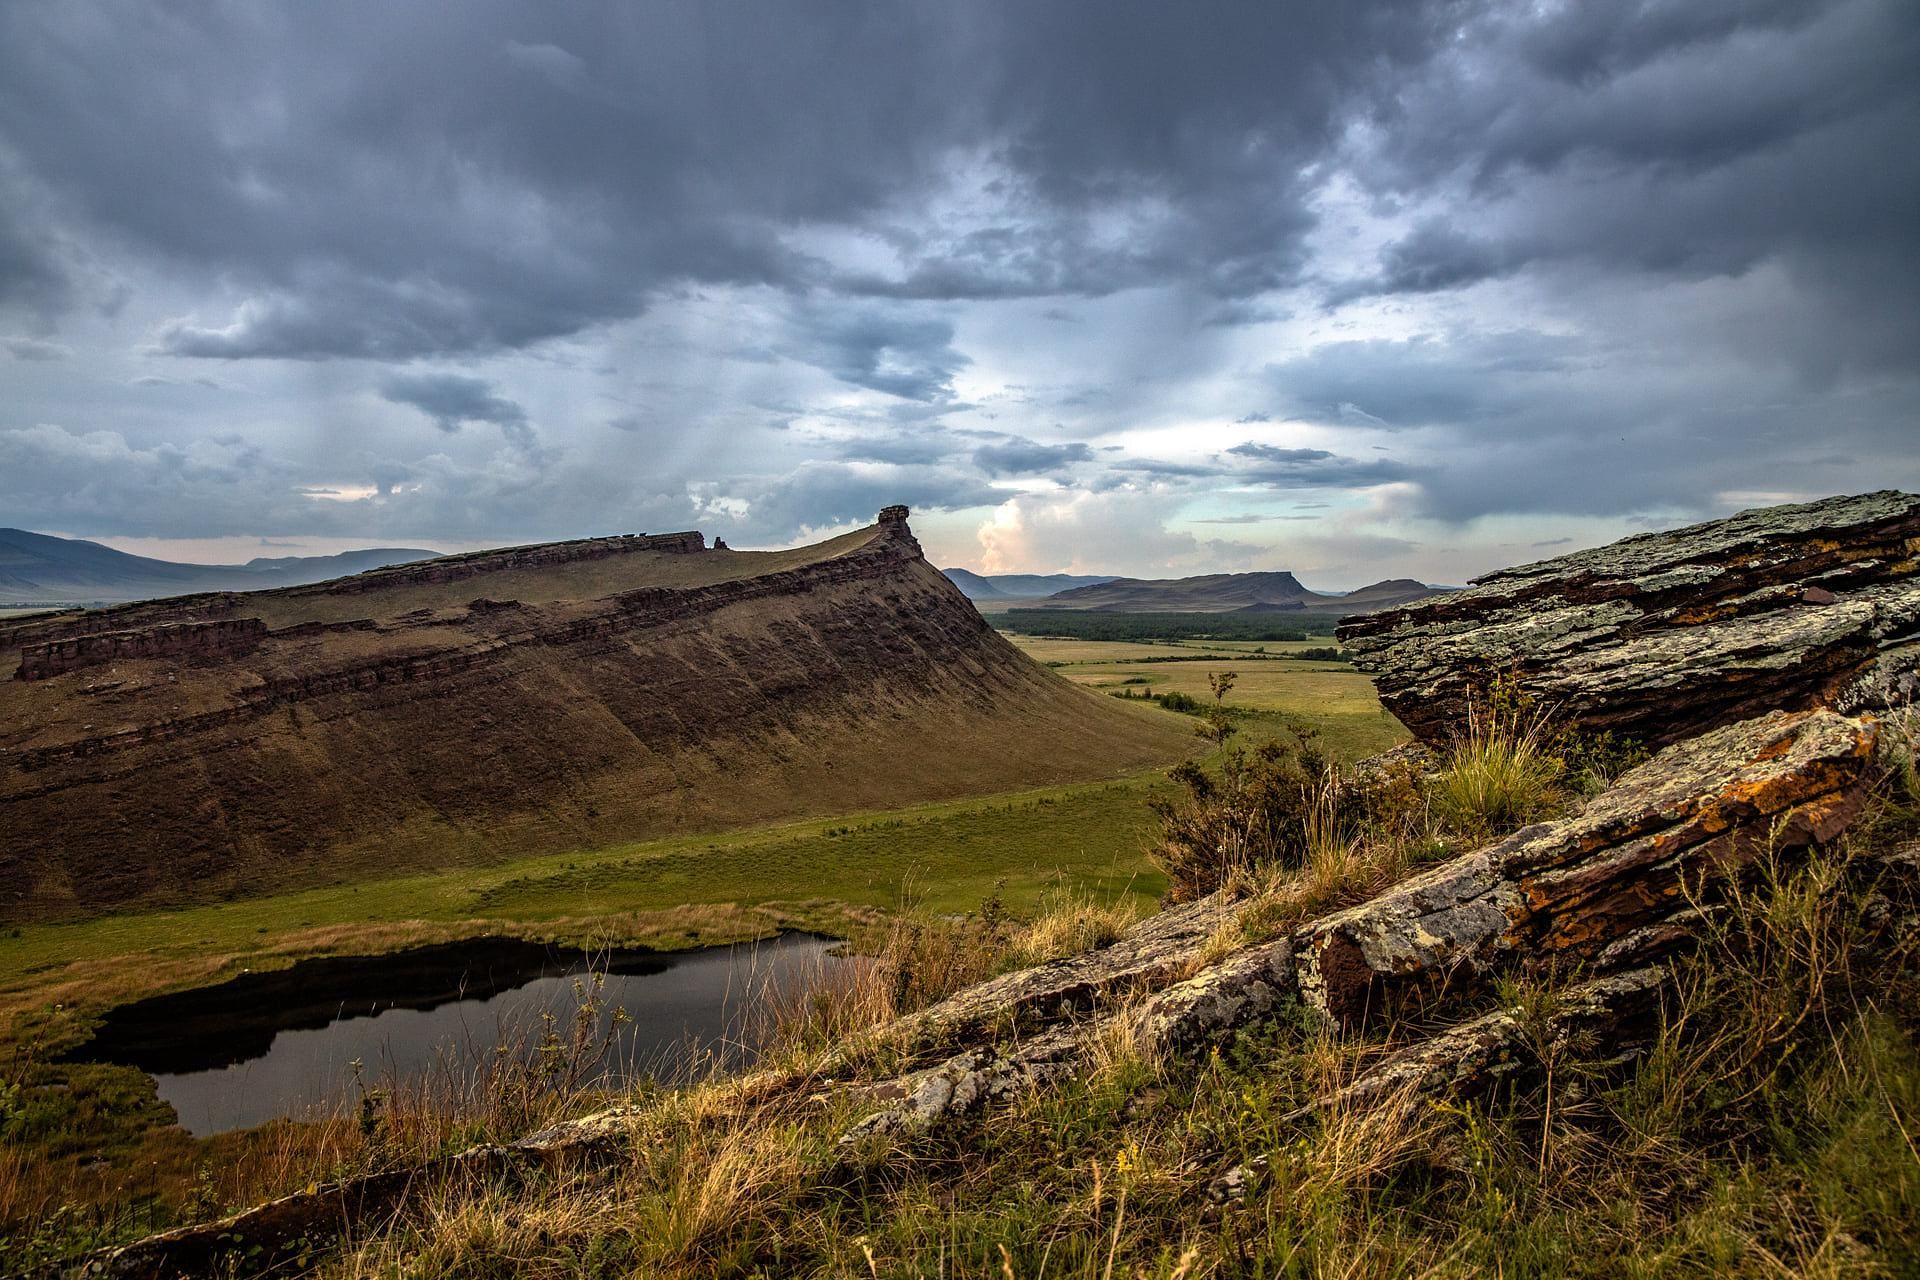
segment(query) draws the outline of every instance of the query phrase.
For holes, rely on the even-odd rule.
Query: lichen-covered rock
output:
[[[991,1043],[959,1053],[939,1065],[863,1090],[868,1099],[886,1104],[854,1125],[841,1139],[841,1151],[851,1156],[874,1138],[919,1134],[1036,1087],[1077,1074],[1096,1053],[1104,1036],[1124,1039],[1142,1056],[1191,1055],[1205,1045],[1221,1043],[1239,1029],[1271,1016],[1296,993],[1290,945],[1283,939],[1229,955],[1137,1003],[1054,1029],[1008,1046]]]
[[[1672,976],[1666,966],[1656,965],[1602,976],[1574,986],[1560,994],[1553,1009],[1535,1026],[1517,1008],[1504,1008],[1460,1023],[1391,1055],[1331,1095],[1289,1116],[1294,1120],[1314,1111],[1344,1110],[1374,1113],[1383,1120],[1405,1119],[1431,1098],[1465,1099],[1480,1096],[1516,1076],[1539,1068],[1543,1053],[1603,1039],[1619,1062],[1643,1053],[1657,1022],[1656,1011]]]
[[[1373,676],[1385,706],[1424,741],[1443,742],[1467,720],[1473,690],[1504,673],[1571,721],[1661,744],[1769,710],[1828,706],[1849,711],[1886,705],[1911,689],[1920,658],[1920,495],[1886,492],[1750,511],[1722,520],[1654,534],[1488,575],[1467,590],[1349,620],[1338,631],[1356,665]]]
[[[1823,710],[1766,715],[1676,744],[1624,776],[1574,818],[1528,827],[1500,841],[1426,870],[1364,904],[1316,920],[1295,933],[1294,947],[1303,995],[1330,1017],[1350,1023],[1362,1020],[1401,989],[1426,988],[1515,964],[1554,966],[1578,962],[1612,969],[1646,962],[1685,937],[1699,886],[1709,878],[1734,872],[1770,849],[1785,850],[1831,839],[1851,821],[1863,802],[1875,738],[1874,724]]]
[[[1240,904],[1224,894],[1216,894],[1143,919],[1110,945],[990,979],[894,1023],[886,1034],[896,1046],[917,1054],[990,1033],[1010,1033],[1084,1012],[1098,1003],[1112,1004],[1131,992],[1158,989],[1194,971],[1214,932],[1233,920]]]

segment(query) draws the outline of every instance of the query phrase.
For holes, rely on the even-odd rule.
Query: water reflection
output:
[[[594,999],[594,1032],[608,1043],[590,1079],[607,1084],[648,1074],[670,1080],[716,1058],[735,1066],[750,1053],[757,1030],[752,1013],[774,993],[794,993],[844,961],[828,955],[832,940],[791,933],[763,942],[680,953],[638,951],[586,954],[510,939],[481,939],[371,957],[331,957],[116,1008],[76,1058],[135,1066],[150,1073],[188,1131],[198,1136],[260,1124],[278,1117],[322,1116],[354,1102],[354,1062],[368,1087],[455,1088],[489,1066],[501,1045],[525,1060],[536,1052],[546,1014],[559,1036],[570,1037],[583,990]]]

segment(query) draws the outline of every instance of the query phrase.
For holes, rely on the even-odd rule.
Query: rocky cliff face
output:
[[[851,810],[1108,773],[1178,755],[1187,739],[1070,686],[1018,654],[923,558],[902,515],[874,528],[798,553],[701,552],[697,533],[665,546],[610,539],[379,571],[337,585],[123,610],[109,634],[13,633],[28,678],[0,683],[0,919],[37,917],[137,901],[268,889],[375,868],[454,863],[815,812]]]
[[[38,680],[124,659],[153,658],[175,658],[190,662],[206,662],[244,655],[258,647],[268,630],[257,617],[201,623],[183,623],[80,636],[21,646],[20,664],[13,677],[18,680]]]
[[[1510,675],[1569,720],[1662,744],[1763,711],[1828,706],[1857,711],[1911,695],[1920,658],[1920,496],[1889,491],[1762,510],[1490,574],[1463,591],[1348,621],[1338,632],[1356,665],[1373,676],[1386,707],[1424,741],[1443,741],[1466,722],[1470,698],[1497,676]]]

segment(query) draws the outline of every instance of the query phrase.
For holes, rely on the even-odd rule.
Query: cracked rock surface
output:
[[[1538,967],[1576,962],[1613,968],[1646,961],[1685,939],[1699,888],[1710,877],[1734,873],[1767,851],[1798,848],[1835,837],[1863,805],[1876,733],[1874,723],[1825,711],[1770,714],[1676,744],[1622,777],[1576,817],[1528,827],[1485,847],[1429,868],[1365,903],[1311,922],[1293,936],[1303,995],[1326,1014],[1351,1025],[1379,1012],[1398,994],[1415,987],[1426,991],[1518,963]]]
[[[1444,742],[1466,722],[1474,691],[1506,672],[1565,720],[1663,745],[1761,712],[1827,706],[1851,712],[1890,705],[1913,693],[1920,660],[1920,495],[1886,491],[1747,512],[1722,520],[1623,540],[1609,545],[1487,575],[1466,590],[1346,621],[1338,635],[1357,666],[1373,676],[1385,706],[1423,741]]]

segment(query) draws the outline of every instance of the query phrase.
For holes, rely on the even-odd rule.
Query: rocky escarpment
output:
[[[268,633],[265,624],[255,617],[199,623],[183,623],[82,636],[22,646],[15,680],[39,680],[124,659],[153,658],[178,658],[191,661],[206,661],[241,656],[255,650]]]
[[[1826,706],[1849,710],[1884,706],[1911,695],[1920,658],[1920,496],[1888,491],[1757,511],[1490,574],[1467,590],[1345,622],[1338,634],[1357,666],[1373,676],[1385,706],[1424,741],[1444,741],[1467,722],[1475,692],[1506,674],[1567,720],[1662,744],[1766,710]]]
[[[1439,983],[1483,980],[1508,967],[1583,969],[1604,972],[1641,966],[1687,938],[1697,917],[1702,881],[1736,873],[1762,855],[1801,848],[1837,837],[1860,811],[1875,734],[1873,723],[1818,711],[1769,714],[1678,743],[1629,773],[1572,819],[1537,825],[1415,876],[1364,905],[1319,920],[1294,937],[1302,993],[1317,1007],[1348,1024],[1382,1013],[1414,991],[1428,995]]]
[[[40,678],[0,682],[0,920],[44,917],[125,903],[277,889],[313,880],[583,846],[825,811],[843,812],[1056,780],[1084,779],[1179,756],[1188,745],[1181,732],[1074,688],[1021,656],[922,557],[902,514],[870,529],[798,552],[691,552],[698,534],[669,545],[566,544],[554,556],[524,548],[444,582],[442,561],[357,576],[332,594],[310,587],[210,603],[211,619],[176,601],[149,607],[188,614],[153,628],[36,641],[50,652],[86,651],[88,665],[56,671],[30,653]],[[145,636],[197,638],[201,647],[176,652]],[[223,651],[212,639],[232,633],[248,642]]]

